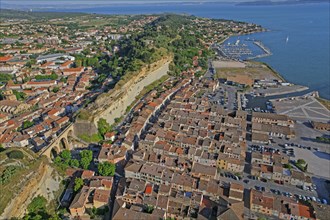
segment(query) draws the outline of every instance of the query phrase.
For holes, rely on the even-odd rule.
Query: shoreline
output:
[[[258,56],[252,57],[246,60],[243,61],[248,62],[254,62],[259,63],[264,65],[271,70],[274,76],[278,78],[283,82],[292,83],[285,79],[283,75],[282,75],[267,63],[262,61],[258,61],[254,59],[256,59],[266,57],[273,55],[270,51],[267,51],[271,53],[269,53],[262,47],[258,44],[257,45],[266,53]],[[220,44],[222,44],[231,37],[240,36],[245,36],[257,33],[269,32],[271,30],[265,30],[267,31],[248,33],[250,34],[234,35],[228,37],[224,40],[219,43]],[[326,103],[330,102],[330,99],[325,98],[323,97],[319,97],[319,99],[322,99]],[[304,87],[308,87],[303,85],[297,84],[293,84],[296,85],[302,86]],[[330,104],[325,104],[321,103],[325,106],[330,106]],[[230,60],[236,61],[238,61],[234,59],[232,59]],[[263,43],[261,41],[257,41],[259,44],[259,42]],[[267,47],[262,44],[266,49]],[[318,90],[315,91],[319,92]],[[303,89],[302,91],[304,91]],[[286,94],[285,92],[284,94]]]

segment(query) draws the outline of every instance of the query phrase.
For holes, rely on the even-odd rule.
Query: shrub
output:
[[[7,156],[11,159],[23,159],[24,157],[24,156],[23,152],[22,152],[18,150],[14,150],[12,151],[8,153],[7,152]]]

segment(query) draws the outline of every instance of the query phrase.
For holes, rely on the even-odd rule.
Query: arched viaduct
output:
[[[51,144],[50,144],[46,147],[40,153],[40,155],[44,155],[50,158],[54,157],[54,156],[59,154],[62,150],[66,149],[71,150],[72,148],[71,140],[70,140],[74,135],[74,127],[72,122],[69,126],[68,126],[53,140]]]

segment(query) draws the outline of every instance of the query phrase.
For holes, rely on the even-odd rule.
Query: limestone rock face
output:
[[[134,101],[136,96],[142,91],[144,87],[150,84],[159,79],[163,76],[166,75],[169,70],[169,64],[172,58],[167,58],[167,57],[152,64],[145,67],[139,72],[135,74],[132,73],[128,76],[126,81],[124,82],[119,81],[114,89],[104,94],[100,95],[94,103],[87,108],[93,113],[94,124],[96,125],[98,120],[102,118],[106,119],[109,124],[113,124],[115,118],[120,117],[125,113],[127,107]]]

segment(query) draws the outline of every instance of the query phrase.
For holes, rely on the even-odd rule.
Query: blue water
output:
[[[162,13],[166,12],[181,13],[186,13],[205,17],[230,19],[256,23],[261,25],[270,30],[270,32],[254,34],[252,37],[262,41],[272,52],[272,56],[259,59],[266,62],[276,70],[288,81],[293,83],[307,86],[314,90],[318,90],[321,96],[330,100],[329,48],[329,4],[325,3],[319,4],[312,4],[284,6],[238,6],[216,3],[205,3],[203,4],[176,4],[172,5],[158,4],[132,5],[120,5],[89,8],[73,9],[59,9],[56,11],[76,11],[93,13],[114,14],[129,14]],[[285,42],[287,37],[289,37],[289,41]]]

